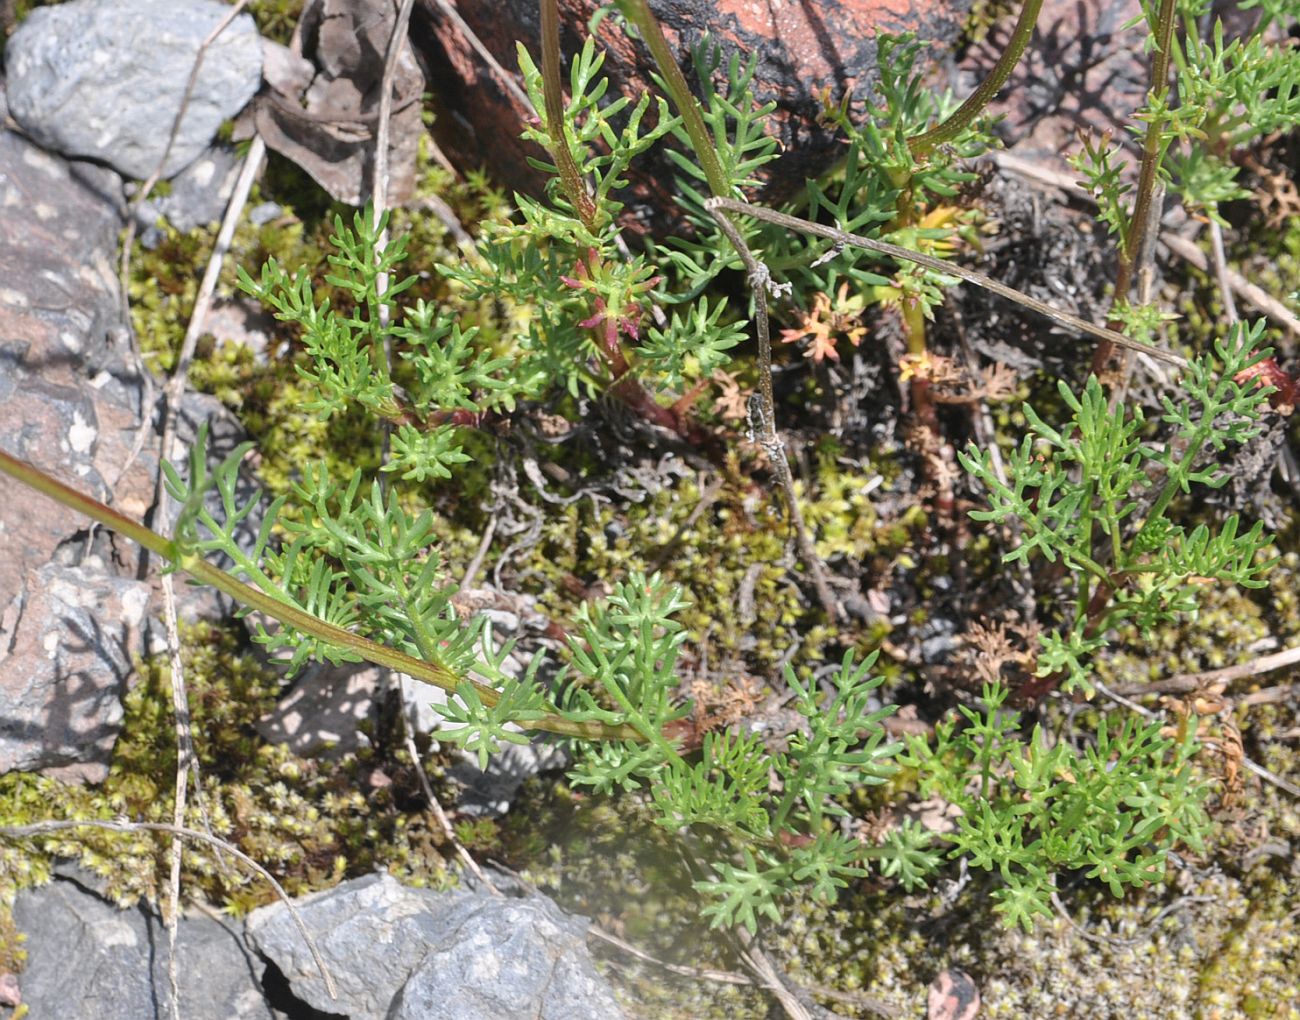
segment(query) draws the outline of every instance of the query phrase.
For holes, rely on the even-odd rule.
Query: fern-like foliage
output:
[[[1062,870],[1081,870],[1104,883],[1114,895],[1163,879],[1169,848],[1177,843],[1200,849],[1211,825],[1202,804],[1208,788],[1197,780],[1191,761],[1198,748],[1191,729],[1176,737],[1163,735],[1160,723],[1141,723],[1131,716],[1116,728],[1103,718],[1093,743],[1079,750],[1063,742],[1052,742],[1038,725],[1026,739],[1021,735],[1019,713],[1005,709],[1006,687],[985,685],[983,711],[961,706],[961,718],[941,722],[932,741],[911,737],[904,763],[918,770],[924,793],[936,794],[959,809],[955,831],[943,837],[953,858],[963,857],[971,866],[999,874],[1003,884],[993,895],[1004,922],[1031,930],[1037,918],[1051,918],[1055,875]]]
[[[1064,628],[1043,636],[1038,675],[1064,674],[1065,689],[1091,692],[1088,659],[1105,645],[1108,632],[1129,621],[1146,633],[1197,608],[1199,589],[1212,582],[1262,588],[1262,576],[1272,562],[1259,554],[1272,542],[1258,523],[1244,531],[1234,514],[1216,532],[1204,523],[1188,529],[1168,517],[1173,500],[1196,485],[1217,489],[1229,475],[1218,463],[1218,454],[1259,434],[1258,413],[1271,390],[1248,378],[1248,371],[1271,353],[1257,350],[1265,327],[1263,321],[1239,325],[1215,345],[1215,357],[1194,358],[1178,385],[1181,399],[1163,396],[1166,435],[1160,444],[1146,442],[1146,419],[1139,407],[1111,406],[1095,376],[1077,397],[1063,380],[1058,389],[1072,416],[1062,427],[1051,426],[1027,404],[1023,409],[1031,431],[1008,459],[1006,484],[999,479],[991,454],[972,445],[959,457],[963,466],[989,490],[990,510],[971,512],[974,519],[1001,524],[1013,519],[1020,521],[1020,543],[1003,559],[1063,561],[1074,579],[1075,592]]]

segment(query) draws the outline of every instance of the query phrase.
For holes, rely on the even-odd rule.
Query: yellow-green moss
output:
[[[346,878],[385,868],[409,883],[442,884],[448,880],[440,848],[444,838],[426,816],[415,774],[394,732],[368,732],[373,745],[335,761],[302,758],[260,739],[252,724],[272,707],[281,690],[278,675],[241,646],[236,627],[195,626],[185,628],[183,652],[195,748],[203,774],[203,807],[191,792],[186,824],[226,838],[273,873],[292,895],[329,887]],[[107,780],[99,787],[72,786],[43,776],[18,772],[0,776],[0,818],[6,824],[23,824],[53,818],[171,822],[176,758],[168,667],[161,658],[142,663],[139,679],[125,699],[125,717]],[[88,829],[40,839],[37,853],[0,843],[0,901],[9,902],[17,889],[47,880],[51,857],[69,857],[104,878],[108,895],[122,903],[156,898],[167,873],[167,837]],[[186,893],[241,914],[274,898],[267,884],[200,844],[185,845],[183,883]],[[440,760],[425,761],[437,784]]]

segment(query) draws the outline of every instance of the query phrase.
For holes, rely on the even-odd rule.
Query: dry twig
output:
[[[1267,769],[1244,755],[1238,759],[1240,764],[1262,779],[1300,799],[1300,788],[1286,779]],[[1094,681],[1095,686],[1099,692],[1112,701],[1149,720],[1161,720],[1166,718],[1166,713],[1149,709],[1109,689],[1105,684]],[[1222,742],[1215,739],[1206,739],[1201,742],[1207,747],[1222,749]]]
[[[1240,664],[1197,673],[1180,674],[1161,680],[1142,683],[1131,683],[1117,687],[1115,693],[1125,696],[1139,696],[1147,694],[1163,694],[1186,693],[1213,685],[1230,683],[1240,679],[1258,675],[1300,663],[1300,645],[1286,650],[1259,657]]]
[[[720,211],[733,215],[745,215],[789,229],[822,237],[846,247],[855,247],[895,259],[911,262],[941,274],[958,278],[996,294],[1065,326],[1178,367],[1184,367],[1187,363],[1185,358],[1173,352],[1133,340],[1113,330],[1100,326],[1035,299],[982,273],[899,246],[865,237],[758,206],[723,198],[708,199],[705,206],[716,215]]]
[[[715,197],[704,204],[744,261],[755,305],[755,320],[759,349],[759,392],[750,404],[751,427],[756,439],[768,455],[784,494],[801,557],[808,568],[820,600],[830,622],[835,623],[840,617],[839,607],[826,579],[823,565],[809,536],[799,505],[784,445],[776,430],[771,364],[771,346],[767,299],[767,289],[775,286],[767,266],[755,257],[728,214],[750,211],[749,205]]]
[[[1248,280],[1237,271],[1227,267],[1222,275],[1231,291],[1256,310],[1300,338],[1300,319],[1282,303]],[[1070,176],[1004,152],[992,156],[998,166],[1033,182],[1064,192],[1072,197],[1092,203],[1092,196]],[[1209,271],[1209,260],[1194,242],[1171,231],[1162,231],[1157,243],[1202,272]]]

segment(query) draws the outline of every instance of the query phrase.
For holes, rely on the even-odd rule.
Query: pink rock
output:
[[[783,145],[784,155],[766,170],[769,198],[793,193],[838,156],[843,145],[815,121],[822,104],[816,94],[825,87],[835,99],[854,89],[862,95],[876,77],[877,34],[913,31],[921,38],[941,43],[953,40],[970,5],[968,0],[942,3],[930,0],[774,0],[655,0],[650,4],[689,79],[692,75],[689,52],[707,34],[723,46],[724,54],[759,55],[753,90],[760,103],[773,99],[779,105],[765,126]],[[415,37],[433,77],[441,113],[434,127],[447,154],[462,170],[486,166],[506,188],[537,194],[544,178],[526,162],[542,154],[518,138],[530,112],[475,49],[469,32],[443,14],[438,0],[419,0]],[[518,82],[515,46],[521,40],[540,65],[538,5],[507,0],[476,0],[458,4],[460,17],[501,66]],[[635,95],[652,88],[653,63],[643,44],[631,38],[614,17],[606,17],[597,28],[597,43],[607,52],[603,71],[611,80],[611,88]],[[662,158],[644,160],[634,171],[645,199],[659,210],[671,207],[672,163]],[[561,44],[566,53],[577,52],[587,34],[587,25],[598,7],[596,0],[560,0]]]

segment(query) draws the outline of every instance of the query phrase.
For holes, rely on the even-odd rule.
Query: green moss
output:
[[[808,584],[793,552],[793,539],[781,505],[771,492],[758,489],[737,460],[714,488],[706,490],[697,476],[672,477],[640,503],[581,500],[565,506],[546,503],[530,489],[522,493],[542,514],[538,542],[512,557],[513,574],[537,596],[542,612],[555,621],[570,621],[595,585],[621,578],[632,570],[657,571],[685,590],[694,603],[679,616],[697,641],[706,641],[713,662],[739,661],[768,676],[796,645],[795,666],[823,661],[828,641],[839,639],[838,631],[825,625],[819,606],[805,594]],[[819,459],[816,486],[801,505],[822,555],[828,559],[881,560],[883,570],[890,571],[917,539],[926,522],[923,514],[908,515],[903,521],[882,522],[868,495],[873,477],[836,468],[831,447]],[[582,474],[582,464],[558,450],[561,465],[574,477]]]
[[[207,826],[271,871],[291,894],[301,894],[382,868],[411,883],[441,885],[449,881],[440,850],[444,837],[425,815],[417,777],[392,727],[369,731],[371,746],[333,761],[299,758],[282,746],[266,744],[253,726],[281,694],[279,676],[242,647],[236,630],[200,625],[183,629],[183,651],[195,749],[203,774],[203,805],[191,793],[186,824],[197,829]],[[107,779],[100,788],[71,786],[40,775],[16,773],[0,776],[0,818],[9,825],[53,818],[114,819],[171,822],[176,759],[169,672],[162,658],[143,662],[138,682],[126,697],[123,726]],[[0,901],[9,902],[17,889],[48,880],[50,859],[68,856],[104,878],[108,895],[125,905],[143,896],[155,901],[167,874],[167,837],[87,829],[40,839],[32,851],[0,843]],[[185,845],[182,884],[188,896],[217,904],[239,915],[274,899],[272,892],[261,879],[233,865],[204,844]],[[441,759],[425,760],[436,785],[440,781]]]
[[[257,25],[259,32],[263,37],[284,45],[288,45],[301,15],[304,0],[251,0],[247,8]]]

